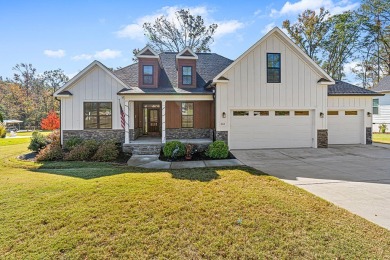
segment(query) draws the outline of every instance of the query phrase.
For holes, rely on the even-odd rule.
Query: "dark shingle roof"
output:
[[[61,91],[61,92],[57,94],[59,95],[74,95],[72,93],[66,90],[65,91]]]
[[[205,88],[211,83],[212,79],[233,62],[233,61],[217,54],[213,53],[197,53],[198,57],[196,65],[196,70],[197,84],[196,88],[178,88],[178,84],[176,62],[176,57],[177,53],[171,52],[167,52],[159,54],[161,67],[159,79],[159,84],[158,88],[138,88],[138,64],[136,63],[115,71],[113,73],[129,87],[129,89],[120,91],[119,93],[124,94],[162,93],[167,94],[173,94],[177,93],[184,94],[194,94],[211,93],[211,90]]]
[[[335,80],[335,84],[333,85],[329,85],[328,88],[328,96],[339,96],[343,95],[348,96],[376,96],[379,94],[370,90],[359,87],[343,81],[337,80]]]
[[[386,91],[390,91],[390,75],[388,75],[381,79],[378,84],[371,89],[373,91],[379,92]]]

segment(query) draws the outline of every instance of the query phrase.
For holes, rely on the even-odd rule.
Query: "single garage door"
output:
[[[243,110],[241,111],[231,111],[231,115],[229,137],[229,147],[232,149],[249,149],[272,148],[284,148],[307,147],[313,147],[313,111],[305,110],[294,111],[288,110]]]
[[[363,110],[328,110],[328,144],[358,144],[363,143],[362,141],[363,117]]]

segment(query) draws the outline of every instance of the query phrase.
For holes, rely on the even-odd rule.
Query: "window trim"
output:
[[[372,114],[375,115],[379,115],[379,98],[375,98],[373,99],[372,110]],[[377,100],[377,103],[375,107],[374,102],[374,101]],[[375,110],[376,107],[376,113],[374,112]]]
[[[143,79],[142,77],[143,83],[142,81],[143,85],[153,85],[154,83],[154,66],[152,65],[143,65],[142,69],[142,73]],[[151,67],[152,69],[152,73],[150,74],[145,74],[145,67]],[[145,83],[145,76],[151,76],[152,80],[152,82],[150,83]]]
[[[195,109],[194,110],[195,105],[194,107],[194,102],[181,102],[181,128],[194,128],[194,122],[195,124],[194,117],[194,111]],[[192,104],[192,115],[183,115],[183,104]],[[187,118],[192,117],[192,125],[191,127],[185,126],[183,126],[183,116],[187,117],[189,117]]]
[[[83,102],[83,124],[84,122],[83,129],[86,130],[93,130],[98,129],[105,130],[109,130],[113,129],[113,108],[112,103],[114,102],[104,101],[95,102],[93,101],[89,101],[87,102]],[[101,128],[100,125],[100,104],[103,103],[109,103],[111,106],[111,116],[110,114],[111,120],[111,127],[109,128]],[[87,128],[86,125],[86,104],[88,104],[89,103],[95,103],[97,104],[96,127],[97,128]],[[109,117],[108,115],[107,117]]]
[[[281,53],[266,53],[266,69],[267,83],[281,83]],[[276,67],[268,67],[268,63],[269,57],[268,57],[270,54],[275,55],[279,55],[279,66],[278,68]],[[270,81],[268,77],[268,70],[271,69],[277,69],[279,70],[279,81]]]
[[[182,66],[182,85],[189,86],[193,84],[193,77],[192,79],[193,73],[193,66],[189,66],[185,65],[187,66]],[[184,74],[184,68],[188,68],[192,69],[189,71],[191,71],[191,75],[185,75]],[[184,82],[184,76],[188,77],[189,76],[190,78],[190,82],[189,84],[185,83]]]

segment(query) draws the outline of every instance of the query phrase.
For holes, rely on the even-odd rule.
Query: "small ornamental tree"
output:
[[[59,129],[60,125],[60,120],[56,113],[53,111],[51,111],[47,116],[47,117],[42,119],[41,124],[41,128],[44,130],[52,130]]]

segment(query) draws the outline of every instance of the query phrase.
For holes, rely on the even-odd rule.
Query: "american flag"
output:
[[[120,106],[120,111],[121,121],[121,125],[124,130],[125,127],[125,114],[122,108],[121,103]]]

